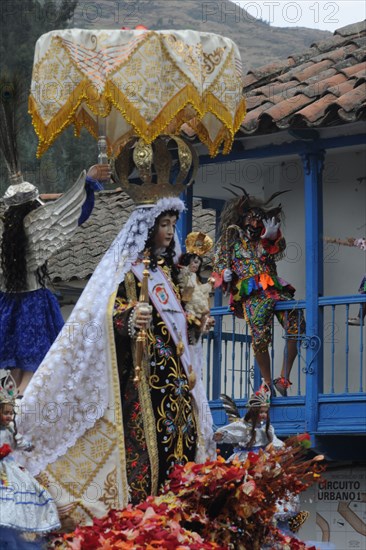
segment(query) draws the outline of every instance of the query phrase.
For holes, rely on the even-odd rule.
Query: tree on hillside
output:
[[[19,116],[21,121],[20,125],[21,131],[19,137],[20,160],[24,176],[38,186],[41,192],[52,192],[61,191],[68,187],[81,169],[94,162],[96,154],[96,145],[90,136],[77,140],[73,137],[71,128],[59,138],[54,145],[40,160],[36,160],[37,137],[32,126],[30,117],[27,111],[28,92],[30,88],[35,45],[38,38],[43,34],[52,30],[66,28],[70,25],[77,5],[77,0],[4,0],[0,2],[0,39],[1,75],[16,73],[21,79],[24,91],[24,98]],[[2,195],[8,184],[7,170],[1,158],[0,163],[0,192]]]

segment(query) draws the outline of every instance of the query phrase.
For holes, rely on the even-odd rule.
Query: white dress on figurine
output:
[[[228,462],[236,459],[240,461],[245,461],[249,451],[258,453],[260,449],[264,449],[271,442],[275,448],[280,448],[285,445],[275,434],[273,426],[270,424],[268,431],[269,438],[266,432],[266,422],[259,422],[255,430],[256,434],[255,443],[251,448],[247,447],[251,438],[252,424],[242,419],[240,419],[218,429],[215,433],[222,434],[223,438],[219,441],[222,443],[231,444],[235,445],[233,454],[229,457]],[[299,496],[288,492],[283,500],[276,502],[277,510],[275,516],[276,520],[284,522],[299,512],[300,508]]]
[[[61,527],[56,506],[50,494],[25,470],[17,464],[10,453],[0,460],[0,541],[2,528],[11,528],[21,532],[43,533],[55,530]],[[9,445],[12,449],[19,448],[27,449],[30,443],[20,443],[16,441],[12,430],[8,427],[0,427],[0,446]]]
[[[284,446],[284,443],[276,436],[272,425],[269,426],[269,438],[266,434],[266,422],[259,422],[258,425],[255,429],[256,434],[255,443],[251,448],[247,447],[251,438],[252,424],[242,419],[240,419],[218,429],[216,433],[223,435],[220,443],[230,444],[235,445],[234,452],[227,460],[231,461],[235,458],[241,461],[246,460],[249,451],[256,452],[260,449],[264,449],[271,441],[276,449]]]

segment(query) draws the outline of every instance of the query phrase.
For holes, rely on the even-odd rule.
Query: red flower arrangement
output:
[[[138,550],[142,549],[151,550],[226,550],[215,542],[205,542],[198,533],[185,529],[180,523],[181,519],[177,501],[169,505],[163,501],[159,502],[159,497],[148,497],[144,503],[136,506],[130,505],[121,511],[113,510],[103,519],[95,519],[92,526],[77,528],[73,534],[63,536],[64,548],[75,550],[94,550],[101,549],[115,550],[119,549],[128,550]]]
[[[0,461],[12,452],[12,448],[7,444],[2,444],[4,445],[0,446]]]
[[[208,549],[227,550],[234,547],[238,550],[259,550],[264,545],[273,550],[306,550],[306,545],[294,537],[285,535],[278,530],[274,518],[277,500],[286,500],[286,495],[300,493],[318,480],[323,469],[319,462],[324,458],[319,456],[307,461],[303,460],[304,449],[299,438],[290,438],[284,448],[276,449],[271,445],[257,453],[249,453],[245,462],[226,462],[220,457],[215,461],[202,464],[190,463],[175,468],[160,495],[155,497],[148,497],[146,501],[136,506],[130,505],[122,510],[114,510],[102,519],[95,519],[92,526],[77,528],[73,533],[62,536],[63,548],[75,550],[115,550],[119,549],[148,550],[204,550]]]
[[[308,433],[304,433],[297,436],[297,440],[303,447],[307,449],[311,447],[311,439],[309,434]]]

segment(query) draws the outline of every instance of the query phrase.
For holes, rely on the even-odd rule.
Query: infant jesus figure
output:
[[[215,280],[210,276],[206,282],[204,282],[201,273],[203,261],[203,256],[212,248],[213,244],[212,239],[207,235],[201,232],[192,232],[187,237],[185,242],[187,252],[180,257],[179,264],[179,273],[178,278],[181,295],[189,325],[195,333],[204,333],[214,326],[214,320],[210,315],[210,296],[213,291]]]

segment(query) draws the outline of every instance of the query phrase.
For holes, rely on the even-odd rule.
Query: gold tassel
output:
[[[189,368],[188,384],[190,392],[195,386],[196,382],[196,375],[194,371],[193,370],[192,365],[190,365]]]
[[[184,344],[181,337],[181,333],[179,331],[178,337],[179,335],[179,341],[176,346],[176,352],[178,357],[181,357],[183,354],[185,350]]]

